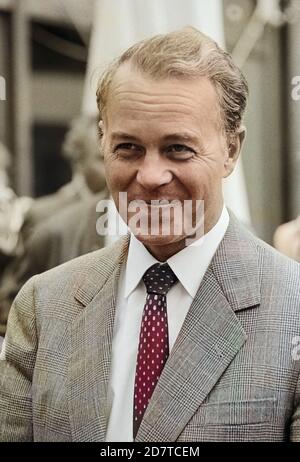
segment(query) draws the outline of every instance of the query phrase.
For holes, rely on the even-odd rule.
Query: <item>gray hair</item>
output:
[[[128,62],[150,77],[156,79],[171,77],[196,79],[202,76],[208,77],[214,85],[219,99],[223,127],[227,135],[236,133],[241,126],[249,92],[247,82],[240,69],[235,65],[231,56],[219,47],[217,43],[203,33],[192,27],[186,27],[181,30],[162,35],[158,35],[140,42],[131,47],[109,65],[98,82],[97,95],[97,104],[102,119],[105,111],[111,83],[116,72],[123,63]]]

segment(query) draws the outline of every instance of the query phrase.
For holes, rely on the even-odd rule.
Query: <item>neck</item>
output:
[[[164,262],[174,255],[178,253],[187,247],[187,236],[184,236],[183,238],[177,241],[172,242],[164,244],[158,242],[157,243],[143,243],[147,249],[152,255],[155,258],[160,262]],[[204,235],[206,235],[217,223],[221,216],[223,208],[223,204],[221,204],[217,212],[212,216],[214,217],[209,217],[207,213],[205,214],[204,227]]]
[[[158,245],[144,244],[147,249],[152,255],[152,256],[158,260],[158,261],[163,262],[167,261],[170,257],[178,253],[186,247],[185,243],[185,239],[181,240],[183,241],[179,241],[165,245]]]

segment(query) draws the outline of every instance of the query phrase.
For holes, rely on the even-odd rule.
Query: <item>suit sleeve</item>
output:
[[[291,424],[290,433],[290,440],[293,442],[300,442],[300,376],[299,374],[296,390],[294,401],[294,411]]]
[[[31,388],[37,348],[37,334],[34,307],[34,277],[22,288],[12,305],[9,316],[7,330],[5,339],[0,357],[0,441],[33,441],[32,409]]]

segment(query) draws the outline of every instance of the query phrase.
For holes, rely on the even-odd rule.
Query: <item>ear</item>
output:
[[[246,126],[241,126],[236,133],[236,134],[228,138],[227,152],[227,156],[224,163],[224,178],[226,178],[232,173],[234,169],[240,154],[246,135]]]
[[[103,120],[100,120],[98,126],[98,132],[100,139],[103,135],[104,127]]]
[[[98,124],[98,138],[99,136],[100,146],[101,156],[104,157],[105,135],[105,129],[103,120],[100,120]]]

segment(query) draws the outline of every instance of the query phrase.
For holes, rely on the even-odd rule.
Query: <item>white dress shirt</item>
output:
[[[108,401],[110,412],[108,427],[106,437],[106,442],[133,442],[133,399],[136,364],[141,322],[146,298],[146,290],[142,277],[147,269],[158,262],[147,250],[141,242],[131,235],[127,261],[122,268],[119,282],[112,349],[112,362],[108,393]],[[169,335],[169,350],[171,351],[204,275],[227,229],[229,222],[229,216],[225,205],[221,215],[215,226],[203,237],[167,260],[169,265],[178,278],[178,282],[170,290],[167,295],[167,304]]]
[[[110,195],[108,202],[108,208],[106,213],[107,215],[107,220],[108,224],[107,233],[104,238],[105,247],[113,243],[117,240],[124,235],[128,234],[128,227],[120,216],[118,212],[114,202]]]

